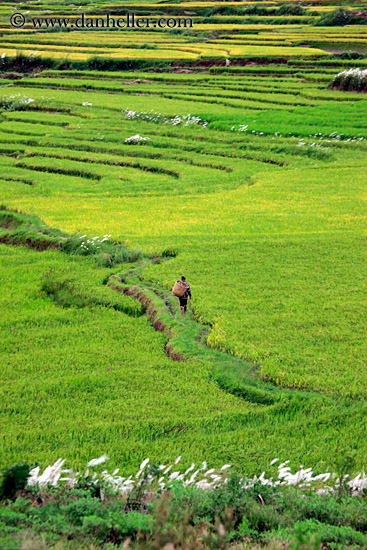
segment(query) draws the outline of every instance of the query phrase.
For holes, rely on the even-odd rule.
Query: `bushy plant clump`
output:
[[[333,79],[331,85],[332,88],[336,88],[347,91],[363,92],[367,92],[367,69],[362,70],[358,68],[340,71]]]
[[[35,99],[25,96],[20,95],[22,94],[16,94],[9,97],[0,98],[0,111],[22,111],[27,110],[32,103],[34,103]]]
[[[326,14],[319,19],[315,24],[317,26],[329,26],[333,27],[338,26],[342,26],[356,24],[366,24],[365,19],[354,12],[349,11],[344,8],[339,8]]]
[[[115,265],[127,262],[134,262],[142,258],[143,254],[139,248],[129,249],[124,243],[117,243],[111,240],[111,235],[105,235],[102,237],[97,236],[89,238],[86,234],[80,237],[72,236],[63,242],[61,248],[65,253],[84,256],[94,256],[98,265],[106,267],[112,267]]]

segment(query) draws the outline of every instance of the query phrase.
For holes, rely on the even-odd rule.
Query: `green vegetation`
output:
[[[61,549],[92,548],[128,548],[132,550],[160,550],[170,544],[185,550],[196,548],[208,549],[233,548],[247,550],[258,548],[287,549],[301,548],[318,550],[326,545],[334,549],[365,548],[367,543],[366,507],[367,503],[365,497],[330,495],[301,494],[293,489],[267,487],[258,482],[244,490],[240,485],[238,476],[232,474],[226,485],[217,487],[208,492],[196,486],[184,486],[177,481],[169,492],[150,491],[149,496],[144,496],[135,488],[129,496],[117,494],[103,484],[88,478],[82,481],[73,489],[60,488],[24,489],[11,501],[3,501],[0,505],[0,545],[5,550],[21,550],[26,540],[29,548],[56,548]],[[152,475],[155,469],[153,464],[147,473]]]
[[[139,281],[131,282],[167,295],[178,273],[185,272],[194,288],[193,314],[209,328],[203,337],[209,346],[234,356],[233,362],[206,353],[197,357],[203,370],[197,369],[195,341],[201,333],[200,326],[168,318],[175,334],[174,347],[190,359],[173,368],[182,374],[182,392],[188,391],[186,380],[201,375],[202,379],[192,386],[206,394],[209,375],[214,393],[212,410],[225,394],[218,387],[235,395],[227,404],[233,412],[220,414],[215,421],[195,412],[196,399],[183,406],[175,400],[163,369],[161,395],[175,406],[167,410],[168,429],[157,403],[157,433],[192,422],[187,433],[180,429],[163,452],[163,438],[157,439],[156,457],[174,458],[187,438],[192,454],[185,459],[210,458],[213,464],[232,462],[251,471],[259,449],[255,435],[260,428],[268,438],[261,451],[263,466],[281,452],[281,459],[310,460],[312,465],[331,466],[343,433],[345,448],[363,434],[363,424],[354,419],[364,413],[365,352],[363,318],[365,296],[362,282],[365,274],[363,185],[365,178],[366,132],[362,116],[367,107],[362,95],[326,89],[326,84],[301,83],[291,75],[281,81],[269,77],[205,74],[117,73],[112,80],[108,73],[66,74],[48,71],[47,77],[20,80],[0,91],[3,104],[20,102],[28,108],[3,111],[0,127],[2,177],[0,187],[4,205],[35,213],[53,229],[45,231],[34,217],[30,227],[3,222],[2,242],[26,242],[27,230],[35,240],[64,242],[60,251],[32,252],[18,248],[4,265],[20,304],[26,286],[41,303],[49,322],[60,314],[73,319],[67,340],[56,323],[53,338],[59,349],[54,371],[40,350],[27,358],[40,373],[44,368],[50,380],[66,367],[76,340],[80,351],[73,368],[81,392],[90,375],[96,388],[88,395],[103,402],[99,389],[105,362],[110,369],[117,353],[113,322],[122,330],[121,311],[127,313],[126,335],[133,331],[142,307],[131,297],[102,287],[111,274],[125,276],[126,269],[115,264],[140,258],[137,246],[153,256],[174,250],[171,260],[158,263],[144,262]],[[130,456],[152,455],[152,419],[128,421],[123,431],[134,431],[136,442],[123,459],[109,425],[101,441],[92,422],[90,436],[74,435],[63,412],[52,459],[60,455],[64,444],[75,463],[101,451],[105,440],[114,463],[128,466]],[[145,365],[156,352],[146,350],[127,337],[131,347],[124,351],[125,361],[137,364],[135,382],[130,373],[128,396],[118,393],[126,406],[139,411],[147,397],[141,386],[137,404],[136,380],[144,380],[145,392],[151,392]],[[310,399],[292,399],[293,405],[274,405],[270,383],[333,394],[340,398],[310,395]],[[17,256],[25,263],[30,254],[37,267],[24,284],[11,266]],[[43,448],[32,435],[24,460],[51,460],[46,443]],[[82,349],[88,349],[98,326],[104,336],[94,351],[87,377]],[[112,249],[100,251],[86,239],[112,234]],[[15,432],[3,448],[3,465],[16,459]],[[82,321],[89,308],[102,307],[103,313],[95,326]],[[317,448],[300,441],[289,420],[289,409],[296,426],[303,425],[305,441],[318,441]],[[41,403],[37,413],[43,426],[48,424],[53,405]],[[73,417],[82,418],[89,406],[79,395]],[[135,134],[151,138],[142,146],[124,143]],[[66,251],[99,252],[83,259],[61,253]],[[364,446],[357,449],[357,469],[364,466]],[[11,373],[23,359],[14,356],[10,343]],[[171,364],[161,342],[158,362]],[[23,369],[22,383],[31,388],[35,382]],[[24,405],[25,395],[13,386],[14,398]],[[305,411],[312,411],[313,421],[304,426]],[[85,443],[74,446],[62,442],[64,437]],[[249,455],[242,452],[244,441],[253,448]],[[79,322],[85,324],[82,339],[77,331]],[[256,377],[250,375],[249,362],[256,366]],[[3,210],[3,215],[17,219],[19,215]],[[251,422],[247,407],[255,407]],[[187,340],[179,338],[185,325]],[[109,91],[93,89],[102,83]],[[55,89],[62,81],[69,89]],[[120,246],[119,258],[111,252]],[[321,416],[328,419],[320,430]],[[108,419],[108,405],[101,418]],[[66,393],[65,404],[73,398]],[[226,457],[219,451],[224,444]]]
[[[360,16],[359,13],[351,12],[344,8],[338,8],[332,12],[325,15],[318,20],[315,24],[319,26],[329,26],[333,27],[349,25],[356,25],[365,24],[366,22],[365,18]]]
[[[227,487],[207,493],[177,486],[169,497],[156,495],[133,514],[125,514],[126,500],[111,494],[104,502],[87,487],[41,495],[24,487],[25,464],[45,466],[63,456],[75,469],[104,452],[129,475],[147,455],[155,464],[170,463],[180,454],[185,468],[206,459],[215,469],[229,462],[237,472],[255,474],[276,457],[319,470],[340,470],[343,456],[353,455],[350,474],[366,469],[366,348],[365,330],[367,102],[366,98],[367,30],[364,4],[316,2],[312,5],[206,2],[112,5],[104,0],[75,6],[52,0],[31,1],[17,10],[29,10],[28,17],[45,15],[78,17],[83,9],[90,16],[124,15],[127,9],[144,16],[193,16],[193,29],[119,31],[97,30],[16,30],[9,27],[9,4],[0,7],[0,304],[5,313],[0,320],[2,388],[0,466],[8,469],[0,490],[3,497],[18,499],[0,505],[0,546],[10,550],[22,549],[27,536],[35,548],[115,547],[131,537],[130,548],[212,548],[241,544],[252,548],[354,548],[366,546],[365,497],[299,495],[289,490],[256,488],[260,493],[237,491],[234,477]],[[184,319],[170,288],[183,272],[192,286],[193,300]]]
[[[358,69],[352,69],[348,71],[343,71],[337,74],[332,81],[331,88],[341,89],[346,91],[367,92],[367,71]]]
[[[18,245],[22,245],[39,250],[45,250],[51,248],[56,248],[70,255],[93,256],[99,266],[110,267],[123,263],[135,262],[143,258],[143,252],[137,249],[131,250],[123,243],[115,242],[110,240],[111,235],[104,235],[103,237],[71,236],[64,234],[58,230],[48,228],[35,216],[25,215],[16,211],[12,211],[3,206],[0,206],[0,243]],[[33,186],[33,181],[28,183]],[[19,180],[25,183],[27,180]]]

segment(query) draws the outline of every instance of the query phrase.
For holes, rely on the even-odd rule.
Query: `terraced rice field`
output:
[[[365,94],[329,89],[331,78],[346,67],[366,67],[367,25],[315,26],[322,16],[340,7],[335,3],[315,2],[299,15],[278,14],[281,2],[146,4],[96,2],[74,6],[44,1],[1,5],[0,13],[0,137],[0,200],[5,207],[37,215],[47,226],[80,236],[107,236],[143,250],[151,259],[142,269],[138,263],[101,268],[89,257],[70,257],[57,250],[40,251],[0,244],[2,318],[1,322],[3,398],[0,462],[4,466],[19,459],[46,464],[64,455],[75,467],[106,451],[115,464],[133,472],[146,455],[163,464],[182,454],[184,464],[206,460],[215,467],[230,462],[243,471],[257,471],[275,457],[324,469],[337,467],[343,456],[355,450],[357,470],[366,468],[366,209],[367,103]],[[29,11],[32,15],[76,15],[82,10],[95,16],[123,13],[127,10],[158,16],[193,12],[194,28],[184,32],[158,31],[18,31],[9,26],[9,13]],[[192,311],[186,321],[170,310],[186,361],[166,357],[168,335],[155,332],[137,301],[104,285],[112,274],[125,279],[129,268],[139,270],[138,285],[166,298],[176,277],[185,272],[193,289]],[[89,305],[61,304],[41,291],[47,272],[60,281],[70,280],[74,291],[93,298]],[[270,12],[259,16],[246,10],[254,5]],[[10,224],[2,223],[0,242],[5,243]],[[194,351],[199,330],[201,335],[202,355]],[[363,2],[347,7],[352,12],[365,10]],[[138,134],[147,140],[128,140]]]
[[[0,9],[0,51],[7,56],[14,56],[17,52],[54,59],[86,63],[91,57],[124,61],[128,59],[155,60],[169,59],[174,60],[198,60],[228,57],[285,57],[315,58],[327,55],[327,50],[349,50],[366,51],[367,37],[365,24],[355,24],[345,27],[313,26],[322,23],[322,17],[340,7],[337,2],[325,6],[320,1],[306,7],[295,5],[291,9],[280,2],[199,2],[154,4],[126,2],[121,6],[102,1],[92,3],[84,2],[77,5],[47,0],[32,0],[26,4],[5,3]],[[77,29],[82,13],[90,21],[89,26],[97,25],[97,20],[110,15],[116,19],[125,16],[128,11],[142,18],[151,17],[151,25],[143,30],[117,29],[93,28],[86,32]],[[42,16],[68,18],[67,31],[55,32],[54,24],[42,24],[42,30],[35,28],[31,21]],[[26,19],[25,27],[13,28],[10,24],[10,15],[21,12]],[[163,29],[154,28],[162,17],[168,19],[175,16],[181,23],[169,23],[174,27]],[[363,0],[343,8],[352,13],[363,13],[365,5]]]

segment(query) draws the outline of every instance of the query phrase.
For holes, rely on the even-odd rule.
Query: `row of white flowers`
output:
[[[127,109],[123,109],[122,113],[125,118],[129,120],[134,120],[136,119],[155,123],[172,125],[173,126],[182,126],[199,125],[206,129],[208,122],[201,119],[200,117],[189,114],[185,115],[176,115],[172,117],[161,114],[152,110],[148,112],[142,111],[136,111]]]
[[[118,493],[129,493],[132,489],[143,485],[147,492],[152,486],[164,491],[171,488],[173,484],[179,482],[186,486],[194,485],[205,490],[210,490],[217,486],[227,483],[228,479],[228,470],[231,466],[227,464],[218,469],[213,468],[209,469],[205,460],[200,467],[196,468],[194,463],[182,473],[176,467],[182,457],[178,457],[173,465],[159,465],[158,474],[152,476],[147,469],[149,462],[148,458],[142,462],[138,471],[134,476],[124,477],[119,474],[119,468],[110,473],[105,469],[99,474],[90,470],[102,464],[108,459],[107,454],[88,462],[86,470],[83,475],[70,469],[64,469],[65,460],[59,459],[53,465],[47,467],[42,473],[39,466],[31,470],[27,483],[31,487],[47,488],[48,485],[54,487],[64,484],[72,488],[84,476],[111,488]],[[347,474],[342,480],[334,473],[325,473],[314,475],[312,468],[305,468],[301,465],[298,471],[292,473],[287,461],[278,465],[276,475],[268,477],[265,471],[259,476],[250,477],[244,476],[240,482],[244,490],[253,486],[257,483],[273,487],[280,486],[294,486],[302,490],[314,488],[319,494],[335,492],[342,483],[351,488],[352,495],[357,495],[367,488],[367,476],[363,471],[351,480]],[[274,466],[279,460],[275,459],[270,463],[270,467]]]
[[[325,133],[320,133],[310,134],[306,137],[314,139],[318,139],[320,141],[339,141],[347,143],[347,142],[364,141],[365,138],[359,134],[359,135],[347,138],[343,133],[337,133],[336,131],[329,134]],[[254,135],[259,136],[265,135],[272,136],[279,138],[285,137],[286,138],[290,138],[299,139],[299,137],[291,132],[283,135],[279,132],[275,132],[273,135],[271,132],[266,134],[263,131],[249,130],[248,125],[241,124],[237,126],[233,125],[230,129],[230,131],[235,132],[245,133],[247,132]]]

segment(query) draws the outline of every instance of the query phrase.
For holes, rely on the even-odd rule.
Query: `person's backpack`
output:
[[[181,281],[177,280],[174,285],[172,291],[172,293],[174,296],[181,297],[183,296],[189,287],[189,284],[186,282]]]

